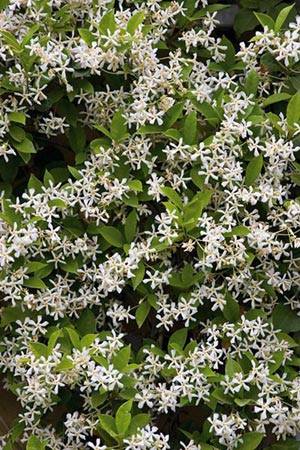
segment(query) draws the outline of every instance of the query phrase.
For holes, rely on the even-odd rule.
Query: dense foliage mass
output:
[[[13,392],[22,409],[12,430],[0,439],[2,450],[13,450],[21,443],[29,450],[212,450],[297,449],[300,428],[300,308],[299,293],[300,147],[300,21],[296,6],[279,1],[240,0],[233,31],[224,32],[217,23],[222,5],[209,1],[12,0],[0,0],[0,173],[1,177],[0,252],[1,329],[0,364],[3,386]]]

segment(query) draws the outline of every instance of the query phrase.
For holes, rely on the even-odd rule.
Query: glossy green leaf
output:
[[[45,442],[40,441],[36,436],[32,435],[31,435],[28,439],[26,447],[26,450],[43,450],[45,449],[47,445],[47,441]]]
[[[126,122],[124,116],[124,109],[121,109],[115,113],[111,122],[110,130],[111,138],[117,142],[118,142],[125,138],[127,135],[127,129]]]
[[[95,316],[93,312],[89,309],[85,309],[81,314],[76,324],[76,327],[80,334],[83,336],[95,333],[97,324]]]
[[[141,261],[139,264],[137,269],[131,271],[134,275],[134,278],[132,278],[132,284],[133,290],[137,290],[136,289],[140,284],[142,281],[144,277],[145,271],[145,267],[143,262]]]
[[[138,327],[141,328],[141,327],[145,321],[151,309],[151,305],[147,302],[149,301],[143,301],[138,307],[136,310],[135,316]]]
[[[20,123],[24,125],[25,125],[26,121],[26,114],[21,112],[11,112],[13,113],[9,113],[8,116],[9,121],[12,122]]]
[[[150,421],[150,414],[144,413],[140,413],[142,414],[138,414],[132,417],[128,430],[128,433],[131,434],[135,433],[139,427],[139,429],[140,429],[146,426]]]
[[[131,353],[131,346],[129,345],[127,345],[117,352],[112,358],[112,363],[117,370],[122,371],[129,362]]]
[[[167,129],[171,127],[177,120],[181,115],[185,104],[185,102],[183,101],[175,103],[171,108],[169,108],[166,112],[164,118],[163,125],[164,129]]]
[[[86,143],[86,134],[83,127],[70,127],[69,135],[70,145],[73,151],[77,152],[78,153],[83,151],[85,147]]]
[[[292,127],[294,126],[294,124],[298,122],[300,117],[300,92],[296,92],[290,100],[287,106],[287,110],[286,114],[288,125]]]
[[[236,447],[237,450],[253,450],[257,449],[265,435],[264,433],[257,432],[253,431],[255,432],[249,432],[245,434],[242,436],[243,442]]]
[[[183,349],[187,339],[187,331],[189,331],[185,328],[181,328],[173,333],[169,339],[168,344],[168,350],[170,353],[171,345],[172,344],[176,344],[179,348]]]
[[[286,333],[300,331],[300,319],[296,311],[292,310],[288,305],[278,304],[275,308],[272,315],[273,321],[275,329],[279,329]]]
[[[294,7],[295,5],[295,3],[293,3],[293,4],[282,9],[279,13],[276,19],[274,29],[275,33],[278,33],[284,24],[287,19],[289,14]]]
[[[103,428],[109,435],[113,437],[117,436],[118,432],[116,427],[115,420],[112,416],[104,414],[99,414],[98,416],[100,423],[101,428]]]
[[[268,15],[263,13],[254,12],[255,17],[256,17],[259,22],[263,27],[267,27],[270,30],[274,30],[275,26],[274,20]]]
[[[26,138],[24,140],[20,142],[16,142],[13,144],[16,149],[20,152],[28,154],[35,153],[36,153],[36,150],[33,143],[30,139]]]
[[[178,193],[173,189],[169,187],[162,187],[161,190],[162,193],[169,198],[174,205],[176,205],[179,209],[183,209],[183,204],[181,199]]]
[[[259,176],[261,172],[263,165],[263,158],[262,154],[261,154],[256,157],[253,158],[248,164],[246,169],[245,182],[246,186],[251,186],[256,180]]]
[[[225,374],[231,377],[236,373],[238,372],[243,373],[243,371],[239,363],[238,363],[230,356],[228,356],[227,359],[225,367]]]
[[[196,111],[193,111],[187,115],[184,121],[183,131],[182,129],[183,139],[185,144],[191,145],[194,143],[197,133],[197,115]]]
[[[93,42],[96,40],[96,36],[90,31],[88,29],[80,28],[78,31],[80,36],[87,45],[91,47]]]
[[[47,358],[49,357],[50,353],[50,351],[46,345],[38,342],[33,342],[29,344],[29,346],[34,355],[38,358],[42,357]]]
[[[137,230],[137,215],[135,210],[132,210],[126,219],[124,227],[124,231],[125,237],[127,242],[130,243],[133,241],[136,236]]]
[[[247,76],[245,84],[245,88],[244,88],[247,95],[253,94],[255,96],[257,93],[258,85],[259,81],[259,77],[257,71],[253,69],[254,70],[251,70]]]
[[[103,226],[99,231],[99,232],[107,242],[113,246],[118,248],[122,247],[124,243],[124,239],[121,233],[117,228],[110,226]]]
[[[263,106],[266,107],[273,104],[290,99],[292,95],[285,92],[281,92],[283,93],[273,94],[271,95],[266,98],[263,102]]]
[[[143,23],[145,15],[145,13],[144,11],[140,11],[136,13],[129,19],[127,26],[127,31],[132,35],[134,35],[135,31],[138,29],[139,25]]]
[[[124,435],[128,429],[129,426],[131,421],[131,416],[130,412],[132,407],[133,400],[128,400],[128,401],[122,404],[118,409],[116,413],[116,417],[115,420],[116,426],[118,433]]]
[[[25,280],[24,279],[23,285],[30,288],[37,289],[47,289],[47,285],[41,279],[37,277],[31,277]]]

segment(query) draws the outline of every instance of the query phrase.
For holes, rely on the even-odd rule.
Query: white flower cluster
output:
[[[190,2],[139,1],[88,1],[78,0],[20,1],[10,0],[0,13],[1,100],[0,105],[0,174],[4,178],[0,218],[0,263],[1,319],[0,369],[6,376],[6,387],[13,391],[22,407],[20,440],[25,444],[31,436],[45,442],[50,450],[165,450],[181,446],[181,450],[208,448],[235,449],[253,434],[283,440],[295,437],[300,431],[299,335],[292,333],[300,331],[299,272],[300,167],[299,162],[299,94],[295,93],[298,80],[289,77],[289,70],[296,74],[300,55],[300,16],[283,32],[265,28],[233,56],[228,40],[216,37],[216,10],[207,0],[193,3],[202,13],[193,21]],[[40,171],[40,160],[54,148],[51,163]],[[14,432],[0,439],[2,448],[9,444]],[[202,433],[192,412],[200,412]],[[15,180],[23,168],[26,174],[19,184]]]

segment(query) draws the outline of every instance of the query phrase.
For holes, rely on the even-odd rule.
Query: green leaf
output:
[[[115,420],[116,426],[118,433],[124,435],[127,431],[131,421],[131,416],[130,412],[132,407],[133,402],[132,400],[128,400],[128,401],[122,404],[118,409],[116,413],[116,417]]]
[[[181,277],[182,281],[182,285],[185,289],[186,288],[190,287],[193,283],[193,269],[191,265],[192,264],[186,263],[182,271]]]
[[[164,118],[163,126],[164,130],[166,130],[172,126],[177,120],[180,116],[183,110],[185,104],[185,100],[180,102],[176,103],[170,108],[166,111]],[[161,131],[161,126],[160,129]]]
[[[50,351],[46,345],[38,342],[32,342],[34,343],[30,343],[29,346],[35,356],[39,358],[41,357],[48,358],[50,354]]]
[[[139,180],[130,180],[128,183],[128,185],[132,191],[136,191],[141,192],[143,191],[143,186],[141,181]]]
[[[10,1],[11,0],[0,0],[0,10],[3,10],[9,5]]]
[[[258,22],[251,10],[244,8],[242,8],[237,11],[237,13],[234,18],[234,30],[239,38],[245,31],[252,30],[257,26]]]
[[[300,173],[294,173],[296,172],[292,173],[291,174],[291,178],[292,182],[298,186],[300,186]]]
[[[298,123],[300,116],[300,93],[296,92],[292,97],[289,102],[287,106],[287,110],[286,115],[288,124],[290,127],[294,127],[294,123]]]
[[[111,122],[110,130],[110,134],[114,141],[119,142],[127,136],[127,130],[126,121],[124,117],[123,118],[124,113],[124,109],[121,109],[115,113]]]
[[[75,127],[77,126],[78,114],[78,112],[74,104],[70,102],[67,98],[61,98],[57,104],[57,108],[60,115],[60,116],[65,118],[67,123],[72,126]]]
[[[107,392],[102,393],[100,392],[96,392],[94,391],[91,396],[91,402],[94,408],[99,408],[97,407],[101,405],[107,400],[108,394]]]
[[[132,35],[134,35],[135,31],[137,30],[140,24],[142,24],[145,17],[145,12],[143,11],[142,11],[135,13],[129,20],[127,26],[127,31]]]
[[[29,44],[30,41],[35,33],[39,30],[40,26],[40,24],[36,24],[32,26],[31,26],[27,33],[24,36],[22,40],[21,45],[22,49],[24,49],[27,44]]]
[[[12,138],[16,141],[18,142],[22,142],[26,137],[26,133],[25,133],[24,129],[16,125],[13,125],[9,127],[9,133]]]
[[[118,371],[122,371],[127,365],[130,359],[131,349],[131,345],[127,345],[117,352],[117,354],[113,356],[111,361],[114,366]]]
[[[102,133],[111,139],[112,139],[111,133],[104,127],[100,125],[94,125],[94,129],[95,128]],[[103,145],[103,141],[99,139],[94,139],[90,144],[90,145],[93,150],[96,150],[96,148],[94,148],[98,146],[98,142],[101,146]]]
[[[63,336],[63,333],[61,329],[55,329],[54,327],[54,331],[51,331],[51,333],[49,337],[48,343],[48,347],[51,353],[58,339],[62,336]]]
[[[274,28],[275,33],[278,33],[282,27],[286,20],[289,14],[294,7],[295,5],[295,3],[293,3],[293,4],[282,9],[279,13],[276,20]]]
[[[272,315],[274,327],[288,333],[291,332],[295,332],[300,331],[300,319],[296,311],[291,310],[288,305],[278,304],[275,308]]]
[[[4,198],[2,201],[3,209],[3,213],[0,214],[0,217],[6,221],[9,225],[14,226],[15,223],[19,225],[20,225],[21,221],[20,222],[20,217],[11,206],[12,204],[10,200]]]
[[[248,432],[242,436],[243,442],[236,447],[236,450],[253,450],[257,449],[261,442],[264,437],[264,433],[256,432]]]
[[[6,44],[12,48],[16,53],[20,53],[22,50],[20,45],[18,41],[14,36],[13,34],[8,31],[2,30],[0,30],[0,34],[3,38]]]
[[[197,222],[203,211],[206,206],[210,203],[212,192],[207,190],[196,194],[192,200],[184,206],[184,225],[187,231],[192,230],[196,226]]]
[[[135,433],[139,427],[139,429],[140,429],[144,427],[149,423],[150,419],[150,414],[144,413],[140,413],[142,414],[137,414],[137,415],[132,417],[131,422],[128,429],[128,433],[129,435]]]
[[[41,193],[42,191],[43,184],[42,183],[35,175],[31,174],[27,185],[27,189],[34,189],[35,193]]]
[[[167,187],[162,187],[161,190],[162,193],[169,198],[174,205],[176,205],[179,209],[183,209],[183,204],[181,199],[179,195],[173,188]]]
[[[179,130],[174,128],[171,128],[167,130],[162,132],[163,135],[177,141],[178,142],[182,136]]]
[[[101,428],[103,428],[109,435],[113,437],[117,436],[118,433],[116,427],[115,420],[112,416],[104,414],[99,414],[98,416],[100,423]]]
[[[254,94],[255,97],[257,93],[257,91],[259,81],[259,77],[257,71],[253,69],[248,73],[245,84],[245,88],[244,89],[247,95]]]
[[[130,243],[133,241],[136,236],[137,230],[137,215],[135,210],[132,210],[126,219],[124,227],[124,231],[125,237],[127,242]]]
[[[78,31],[80,36],[86,44],[90,47],[91,47],[93,42],[96,41],[96,37],[92,32],[87,29],[83,28],[79,28]]]
[[[89,309],[85,309],[80,316],[76,324],[76,327],[82,337],[83,336],[97,332],[96,331],[96,319],[94,313]]]
[[[60,263],[60,267],[63,271],[67,273],[71,273],[76,274],[78,271],[78,264],[77,260],[72,258],[73,257],[69,257],[65,259],[63,263]]]
[[[19,437],[23,434],[25,428],[25,424],[23,423],[17,423],[11,430],[11,438],[12,442],[16,442]]]
[[[33,435],[31,435],[27,441],[26,450],[44,450],[46,447],[48,442],[47,441],[45,442],[40,441],[38,438]]]
[[[8,116],[9,121],[12,122],[20,123],[24,125],[25,125],[26,121],[26,115],[25,113],[17,112],[11,112],[13,113],[9,113]]]
[[[81,340],[81,346],[82,348],[85,347],[87,348],[91,346],[91,345],[95,340],[98,336],[98,334],[96,333],[89,333],[84,335]],[[89,325],[89,329],[92,329],[91,325],[90,327]],[[81,332],[80,329],[79,331]]]
[[[35,272],[45,267],[47,267],[47,263],[43,263],[39,261],[29,261],[25,266],[26,270],[26,274],[30,274],[29,273]]]
[[[24,321],[25,317],[26,317],[26,313],[22,311],[19,307],[5,307],[7,308],[3,308],[2,312],[1,321],[1,327],[3,327],[9,324],[18,320]]]
[[[25,138],[22,142],[18,142],[14,143],[14,147],[20,152],[28,154],[35,153],[36,153],[36,150],[31,140],[27,138]]]
[[[221,118],[218,110],[211,105],[210,103],[206,102],[201,102],[203,103],[198,102],[195,98],[190,98],[191,102],[204,117],[210,125],[215,126],[219,123]]]
[[[225,367],[225,374],[231,377],[236,373],[238,372],[243,373],[243,371],[241,367],[232,357],[228,356],[227,359]]]
[[[291,94],[290,94],[283,92],[281,93],[271,95],[263,101],[263,106],[265,107],[270,105],[276,103],[287,100],[291,98]]]
[[[140,262],[139,263],[138,268],[134,270],[132,270],[133,275],[134,273],[134,278],[132,278],[132,284],[133,290],[137,290],[136,289],[140,284],[142,281],[144,277],[145,271],[145,267],[142,261]]]
[[[196,167],[193,167],[190,172],[190,175],[194,184],[201,190],[204,190],[205,184],[205,175],[199,175],[200,166]]]
[[[81,350],[81,346],[80,339],[79,335],[76,330],[72,329],[74,328],[65,327],[64,329],[68,336],[74,348],[79,349]]]
[[[70,145],[73,151],[77,153],[81,152],[84,150],[86,143],[86,135],[83,127],[72,127],[71,125],[70,129],[69,134]]]
[[[188,329],[184,328],[180,328],[182,329],[177,330],[173,333],[169,339],[168,344],[168,352],[170,352],[171,348],[171,344],[176,344],[182,350],[186,342]]]
[[[225,54],[225,61],[222,61],[222,65],[228,70],[229,70],[234,66],[236,57],[236,52],[234,47],[231,41],[225,36],[223,36],[221,41],[221,45],[226,47]]]
[[[47,286],[40,278],[36,277],[31,277],[25,280],[24,279],[23,285],[30,288],[37,289],[47,289]]]
[[[275,373],[283,364],[283,360],[285,356],[285,351],[281,350],[282,351],[277,351],[272,353],[272,360],[275,361],[268,364],[269,368],[269,372],[271,375]]]
[[[147,125],[145,126],[140,126],[136,132],[138,134],[144,135],[142,134],[155,134],[162,133],[165,129],[166,131],[167,127],[165,127],[157,125]]]
[[[68,169],[72,176],[77,180],[81,179],[82,177],[82,176],[78,170],[74,167],[70,166],[68,166]]]
[[[138,307],[136,310],[135,316],[137,325],[140,329],[146,319],[151,309],[151,305],[147,302],[149,301],[143,301]]]
[[[240,308],[238,302],[230,295],[226,295],[226,304],[223,309],[223,314],[226,320],[233,323],[237,322],[240,318]]]
[[[250,229],[244,226],[241,225],[233,227],[231,231],[229,232],[224,233],[225,238],[226,237],[237,236],[246,236],[250,233]]]
[[[263,27],[267,27],[270,30],[274,30],[275,26],[274,20],[269,16],[266,14],[254,12],[255,17],[256,17],[259,22]]]
[[[193,111],[185,117],[183,129],[182,131],[184,143],[188,145],[192,145],[194,143],[197,133],[197,115],[196,111]]]
[[[212,5],[208,5],[204,8],[202,8],[190,17],[189,16],[189,20],[197,20],[207,15],[208,12],[213,12],[221,10],[229,7],[231,5],[214,4]]]
[[[111,10],[103,16],[100,22],[99,28],[102,33],[107,34],[108,29],[111,32],[109,33],[113,33],[115,32],[117,28],[115,20],[114,11],[115,10]]]
[[[248,186],[252,185],[256,179],[257,179],[261,172],[263,165],[263,158],[262,154],[258,155],[258,156],[253,158],[248,164],[246,170],[245,181],[245,185]]]
[[[210,394],[222,404],[231,404],[233,403],[232,399],[228,394],[224,394],[224,392],[222,388],[217,388]]]
[[[248,398],[249,399],[245,399],[235,398],[234,401],[238,406],[243,407],[248,404],[252,402],[253,402],[253,400]]]
[[[124,239],[121,233],[117,228],[110,226],[103,226],[99,231],[99,232],[108,243],[115,247],[119,248],[123,247],[124,241]]]
[[[74,367],[73,363],[69,358],[68,360],[67,355],[64,355],[61,360],[59,364],[55,367],[56,371],[61,372],[69,370],[73,368]]]

